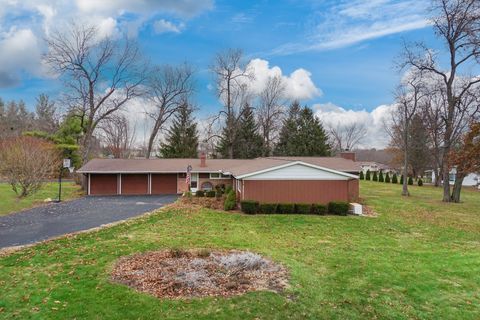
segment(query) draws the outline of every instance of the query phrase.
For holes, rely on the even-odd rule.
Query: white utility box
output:
[[[362,205],[358,203],[350,203],[350,212],[355,215],[363,215]]]

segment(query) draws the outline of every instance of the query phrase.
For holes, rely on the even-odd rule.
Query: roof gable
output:
[[[292,162],[258,171],[237,176],[238,179],[251,180],[341,180],[358,179],[358,177],[354,175],[318,166],[300,161]]]

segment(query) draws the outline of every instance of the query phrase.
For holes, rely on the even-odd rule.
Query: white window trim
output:
[[[226,175],[220,172],[210,172],[209,175],[209,179],[213,180],[230,179],[231,179],[231,175]],[[216,177],[212,177],[212,174],[217,174],[220,176]]]

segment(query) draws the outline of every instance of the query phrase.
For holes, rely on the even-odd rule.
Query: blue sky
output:
[[[200,117],[216,111],[219,107],[219,103],[209,85],[213,81],[208,69],[216,52],[228,48],[242,48],[247,59],[259,59],[268,62],[269,69],[278,66],[285,78],[298,69],[306,70],[297,80],[300,84],[311,81],[316,91],[302,95],[302,102],[311,106],[322,116],[335,112],[339,119],[365,116],[374,120],[377,107],[392,104],[392,93],[400,76],[393,66],[393,60],[399,54],[403,41],[424,41],[434,47],[439,45],[426,18],[427,1],[402,0],[298,1],[293,0],[261,1],[179,0],[150,1],[104,0],[51,1],[37,0],[15,1],[0,0],[0,49],[0,90],[0,95],[4,100],[23,99],[32,107],[36,96],[44,91],[54,97],[62,91],[61,83],[47,75],[39,57],[45,49],[42,39],[51,29],[65,24],[73,20],[96,25],[107,34],[126,33],[137,39],[145,55],[155,63],[179,63],[187,61],[197,69],[197,91],[195,100],[201,108]]]

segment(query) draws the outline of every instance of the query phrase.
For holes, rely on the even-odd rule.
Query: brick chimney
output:
[[[201,152],[200,157],[200,167],[204,167],[208,166],[206,164],[206,156],[205,152]]]
[[[356,156],[355,152],[349,151],[344,151],[340,153],[340,157],[348,160],[356,161]]]

